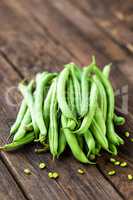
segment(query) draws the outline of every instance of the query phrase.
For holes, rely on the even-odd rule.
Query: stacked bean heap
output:
[[[24,98],[21,105],[16,121],[11,128],[10,136],[14,137],[12,143],[4,145],[0,150],[10,151],[18,149],[26,144],[33,142],[40,142],[44,151],[49,148],[53,158],[58,157],[63,153],[66,147],[70,147],[73,156],[82,163],[93,163],[93,160],[100,152],[103,149],[115,155],[117,154],[117,147],[125,142],[115,133],[114,125],[122,125],[125,121],[123,117],[118,116],[114,113],[115,105],[114,93],[109,79],[110,65],[104,67],[103,72],[97,67],[94,57],[92,62],[88,67],[80,68],[73,63],[67,64],[60,73],[52,73],[44,72],[36,75],[36,80],[31,82],[27,85],[23,83],[19,83],[19,89]]]

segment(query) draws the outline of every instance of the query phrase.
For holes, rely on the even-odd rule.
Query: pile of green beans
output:
[[[53,158],[59,158],[62,153],[69,147],[74,157],[80,162],[94,164],[96,156],[100,155],[103,149],[114,155],[117,155],[118,146],[124,143],[123,139],[116,133],[115,128],[118,125],[122,125],[125,123],[125,119],[121,116],[117,116],[115,112],[115,101],[113,89],[110,81],[109,80],[111,65],[106,65],[102,72],[97,65],[94,56],[91,64],[82,68],[73,63],[65,65],[63,70],[59,73],[53,73],[45,72],[37,74],[35,80],[31,80],[28,85],[24,82],[20,83],[18,88],[23,96],[23,100],[15,122],[12,126],[9,137],[13,139],[11,142],[0,148],[0,150],[7,151],[13,151],[18,149],[29,143],[38,142],[41,146],[40,152],[45,152],[46,149],[50,151]]]

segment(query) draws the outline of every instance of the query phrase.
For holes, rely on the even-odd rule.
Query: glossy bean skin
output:
[[[57,157],[59,158],[60,155],[64,152],[66,145],[66,140],[64,132],[62,127],[60,127],[59,137],[58,146],[58,153]]]
[[[100,81],[97,76],[94,76],[93,78],[97,86],[98,90],[98,103],[101,110],[103,114],[104,119],[106,122],[107,112],[107,97],[106,92],[104,88],[104,87]]]
[[[87,156],[88,157],[92,154],[96,155],[95,154],[95,141],[93,136],[90,130],[88,129],[84,134],[85,141],[89,150]]]
[[[76,110],[79,117],[81,114],[81,89],[79,81],[76,75],[75,69],[75,65],[74,64],[69,66],[71,73],[73,84],[74,88],[74,92],[75,100]]]
[[[55,74],[51,74],[46,72],[47,73],[44,73],[40,75],[38,76],[40,77],[36,77],[36,85],[35,102],[35,113],[36,113],[35,117],[37,125],[40,131],[39,136],[40,143],[42,143],[42,145],[45,141],[47,133],[47,130],[43,116],[43,109],[44,97],[46,94],[47,90],[47,86],[50,80],[51,81],[55,76]]]
[[[10,136],[9,137],[15,134],[15,133],[18,129],[19,128],[21,123],[23,119],[27,109],[27,105],[25,99],[24,99],[21,104],[20,109],[19,111],[15,122],[12,126],[10,132]],[[33,90],[34,81],[31,81],[28,86],[29,90],[33,91],[31,90]]]
[[[90,129],[93,135],[96,139],[98,143],[102,146],[103,149],[108,150],[108,142],[106,137],[101,131],[101,130],[98,125],[95,119],[93,119],[91,124]]]
[[[54,81],[52,81],[52,83],[49,89],[46,97],[44,101],[43,113],[45,124],[46,122],[46,127],[49,128],[50,116],[50,107],[52,95],[53,90],[54,86]]]
[[[7,151],[14,151],[21,148],[25,145],[32,142],[33,141],[35,136],[34,133],[35,132],[31,132],[27,134],[22,138],[9,144],[7,144],[2,147],[0,147],[0,150]]]
[[[39,130],[38,126],[37,125],[35,115],[36,117],[34,106],[34,97],[32,93],[27,87],[28,86],[26,86],[21,83],[20,85],[19,83],[19,89],[22,94],[23,95],[26,102],[30,111],[31,116],[34,129],[36,139],[38,138]]]
[[[104,78],[105,76],[108,80],[109,78],[110,73],[111,69],[111,65],[113,65],[111,63],[107,65],[103,68],[103,72]]]
[[[99,127],[104,135],[106,135],[106,125],[103,117],[102,112],[98,105],[97,106],[94,118],[95,118],[96,121],[99,126]]]
[[[94,81],[91,86],[90,93],[90,97],[89,110],[86,116],[84,117],[80,127],[78,130],[74,131],[74,133],[81,134],[85,133],[89,128],[95,114],[97,105],[97,98],[98,92],[97,87]]]
[[[67,143],[69,146],[72,152],[72,153],[76,159],[83,163],[88,163],[95,164],[89,161],[84,153],[81,148],[80,145],[79,145],[75,134],[74,134],[68,129],[64,128],[64,132],[66,139]],[[62,115],[62,126],[65,127],[66,127],[67,123],[67,118],[66,120],[65,116]]]
[[[51,102],[50,109],[50,120],[49,135],[49,142],[51,154],[52,154],[54,159],[58,154],[58,123],[57,125],[58,121],[58,111],[57,113],[58,109],[57,94],[57,79],[55,79],[54,82],[54,87],[53,89]]]
[[[25,136],[27,131],[26,132],[25,126],[31,123],[32,119],[31,120],[31,115],[29,110],[28,108],[24,117],[18,130],[15,134],[13,138],[13,141],[18,141]]]
[[[76,119],[69,106],[68,105],[66,98],[66,87],[67,81],[69,77],[70,73],[69,75],[69,68],[67,67],[63,69],[60,74],[58,78],[57,87],[57,96],[59,107],[64,115],[68,118],[73,119],[75,122],[76,120]]]

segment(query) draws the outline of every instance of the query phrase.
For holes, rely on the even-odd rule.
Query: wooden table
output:
[[[73,62],[81,65],[85,65],[89,63],[92,55],[96,55],[98,63],[102,66],[107,63],[112,62],[113,64],[111,78],[115,89],[118,93],[121,92],[127,97],[128,93],[128,112],[126,116],[127,121],[125,126],[117,130],[121,135],[127,130],[133,132],[133,61],[132,57],[133,53],[133,0],[127,0],[125,1],[121,0],[117,1],[113,0],[53,0],[1,0],[0,4],[0,100],[0,145],[4,144],[9,133],[10,126],[15,119],[17,110],[17,102],[20,102],[14,88],[21,79],[33,77],[37,72],[45,70],[53,71],[62,69],[63,64]],[[113,165],[108,162],[110,156],[103,153],[103,156],[98,159],[97,166],[83,166],[74,160],[69,154],[59,160],[52,161],[51,157],[48,153],[44,155],[35,155],[33,146],[27,146],[26,149],[15,153],[5,153],[1,152],[0,157],[0,200],[50,200],[61,199],[65,200],[69,199],[78,200],[95,200],[104,199],[121,200],[125,199],[129,200],[133,200],[133,182],[129,182],[127,178],[127,174],[133,174],[133,144],[129,140],[125,138],[125,146],[121,147],[118,159],[128,161],[128,168],[117,167],[117,174],[112,177],[107,176],[107,172],[112,169]],[[50,170],[54,170],[60,172],[60,177],[57,181],[49,180],[47,175]],[[43,171],[39,170],[38,164],[41,160],[47,163],[47,169]],[[84,167],[86,170],[86,174],[82,176],[77,174],[77,168]],[[22,171],[26,168],[30,168],[33,174],[27,177]],[[121,101],[121,97],[117,97],[117,103]],[[128,86],[128,91],[124,91],[125,86]]]

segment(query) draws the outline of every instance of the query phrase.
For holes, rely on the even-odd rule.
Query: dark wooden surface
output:
[[[16,87],[19,81],[24,78],[31,78],[36,73],[47,69],[51,71],[60,70],[64,64],[72,61],[82,65],[88,64],[93,54],[96,55],[99,64],[102,66],[106,63],[113,62],[111,77],[115,90],[121,88],[128,84],[129,110],[126,116],[127,121],[125,126],[118,129],[118,133],[122,134],[128,129],[131,133],[133,129],[133,105],[132,101],[133,93],[133,61],[132,57],[133,53],[133,0],[124,1],[94,0],[56,0],[25,0],[21,1],[15,0],[1,0],[0,4],[0,99],[0,145],[4,144],[9,133],[10,126],[15,119],[18,106],[14,107],[7,102],[7,96],[9,88]],[[37,156],[34,152],[34,147],[28,145],[25,150],[14,153],[1,153],[0,158],[0,199],[10,199],[21,200],[25,199],[32,200],[38,200],[42,199],[51,200],[55,199],[94,200],[105,199],[120,200],[124,199],[129,200],[133,200],[133,183],[129,183],[127,176],[128,172],[133,174],[133,144],[126,139],[126,144],[120,148],[120,152],[118,158],[121,160],[126,160],[129,164],[128,168],[122,170],[118,167],[116,176],[112,177],[107,177],[107,171],[112,169],[112,165],[108,162],[109,155],[104,154],[98,160],[97,166],[83,166],[74,160],[69,154],[60,159],[53,162],[49,154],[41,155]],[[60,172],[60,177],[57,181],[49,180],[47,176],[49,170],[54,170]],[[15,105],[19,105],[20,99],[19,94],[12,89],[9,95]],[[46,170],[42,171],[38,170],[38,163],[43,160],[48,166]],[[83,176],[77,175],[77,170],[80,166],[86,168],[87,173]],[[31,176],[25,176],[23,172],[23,168],[30,168],[32,172]],[[117,98],[117,103],[120,103],[119,98]],[[17,95],[12,95],[13,91]]]

